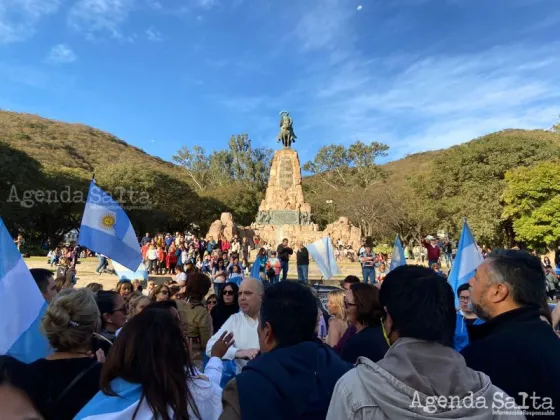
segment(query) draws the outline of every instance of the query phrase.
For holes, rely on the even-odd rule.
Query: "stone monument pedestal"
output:
[[[265,196],[259,207],[259,211],[256,220],[256,225],[271,225],[275,226],[290,225],[311,225],[311,208],[309,204],[304,201],[300,162],[296,150],[285,148],[276,152],[272,161],[269,180]]]
[[[311,206],[305,202],[302,186],[301,168],[298,153],[289,146],[275,152],[271,165],[269,180],[265,196],[260,205],[255,222],[249,227],[241,227],[236,225],[231,214],[227,213],[222,214],[221,219],[214,222],[211,227],[207,237],[211,236],[216,240],[223,237],[229,240],[235,235],[241,237],[251,237],[258,235],[262,241],[274,246],[280,243],[286,237],[293,247],[299,242],[308,244],[329,235],[335,247],[339,239],[357,251],[361,237],[359,228],[350,224],[347,218],[342,217],[336,222],[328,225],[324,231],[320,231],[318,225],[312,222]]]

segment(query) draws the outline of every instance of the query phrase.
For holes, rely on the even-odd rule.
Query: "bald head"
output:
[[[244,287],[253,289],[256,293],[260,294],[264,293],[264,287],[261,281],[257,279],[250,277],[244,277],[240,285],[240,291]]]
[[[245,277],[241,283],[239,290],[239,297],[238,301],[242,312],[249,316],[256,318],[260,310],[262,301],[262,296],[264,292],[264,288],[261,281],[250,277]]]

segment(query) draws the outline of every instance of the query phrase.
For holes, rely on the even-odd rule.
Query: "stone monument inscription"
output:
[[[297,211],[286,211],[271,211],[271,224],[276,225],[290,225],[299,224],[299,215]]]
[[[278,186],[282,188],[286,189],[290,188],[293,184],[293,167],[292,162],[290,158],[279,158],[278,182]]]

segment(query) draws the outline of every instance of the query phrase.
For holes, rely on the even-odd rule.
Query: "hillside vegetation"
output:
[[[41,203],[32,193],[26,205],[22,205],[23,192],[34,190],[81,191],[85,197],[91,175],[95,172],[98,184],[113,193],[120,188],[148,192],[150,199],[148,208],[133,207],[127,211],[138,230],[174,230],[197,226],[203,232],[222,211],[232,211],[238,223],[249,224],[256,213],[266,184],[272,150],[252,147],[248,135],[231,136],[225,149],[208,153],[199,147],[184,147],[175,154],[172,163],[150,155],[108,133],[80,124],[71,124],[47,119],[34,115],[0,111],[0,214],[12,231],[23,230],[30,236],[46,236],[55,242],[68,229],[79,226],[84,202]],[[345,215],[367,235],[378,240],[388,240],[397,232],[406,240],[417,240],[424,234],[442,229],[454,236],[458,235],[463,217],[467,217],[479,241],[489,244],[509,244],[522,240],[536,247],[554,241],[556,230],[540,233],[547,218],[554,219],[554,198],[544,197],[552,191],[544,185],[527,187],[542,191],[532,204],[546,203],[547,211],[538,213],[538,228],[531,225],[531,211],[515,205],[528,202],[511,183],[521,183],[522,169],[532,170],[545,162],[549,164],[542,173],[551,173],[560,158],[560,136],[557,132],[541,130],[503,130],[448,149],[414,154],[383,165],[376,164],[379,157],[385,155],[388,147],[382,144],[357,142],[348,147],[336,145],[324,146],[311,162],[301,162],[312,175],[304,179],[305,198],[312,206],[316,221],[321,225],[332,222],[340,215]],[[516,238],[516,226],[523,226],[523,233]]]

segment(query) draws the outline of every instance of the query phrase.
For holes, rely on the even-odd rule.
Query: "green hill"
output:
[[[13,148],[24,152],[41,163],[45,167],[61,167],[78,169],[85,177],[89,178],[92,172],[97,170],[108,164],[127,163],[131,165],[140,165],[175,175],[177,171],[177,166],[146,153],[141,149],[131,145],[109,133],[104,132],[82,124],[72,124],[46,119],[36,115],[0,111],[0,141],[4,142]]]
[[[203,232],[222,211],[232,211],[236,219],[248,224],[256,212],[262,191],[246,191],[243,182],[222,179],[212,186],[200,190],[193,185],[190,176],[184,168],[148,154],[111,134],[80,124],[71,124],[47,119],[34,115],[0,111],[0,213],[10,229],[44,234],[55,239],[69,229],[79,225],[83,203],[35,203],[30,209],[8,199],[16,186],[19,192],[27,190],[71,188],[85,193],[91,176],[95,172],[98,183],[112,193],[116,188],[140,189],[150,194],[150,209],[129,210],[130,217],[140,230],[180,230],[195,222]],[[404,237],[414,231],[414,237],[442,228],[457,235],[463,215],[467,217],[476,234],[489,243],[503,243],[506,237],[513,238],[510,220],[502,220],[501,195],[505,187],[505,173],[515,168],[533,166],[541,161],[560,159],[560,134],[542,130],[503,130],[448,149],[414,154],[382,165],[387,178],[367,190],[333,191],[316,176],[305,178],[306,200],[311,204],[317,221],[321,224],[331,222],[339,215],[345,215],[366,234],[379,237],[390,237],[397,231]],[[219,158],[229,159],[219,151],[209,159],[209,168],[224,166]],[[334,198],[335,206],[324,204]]]

